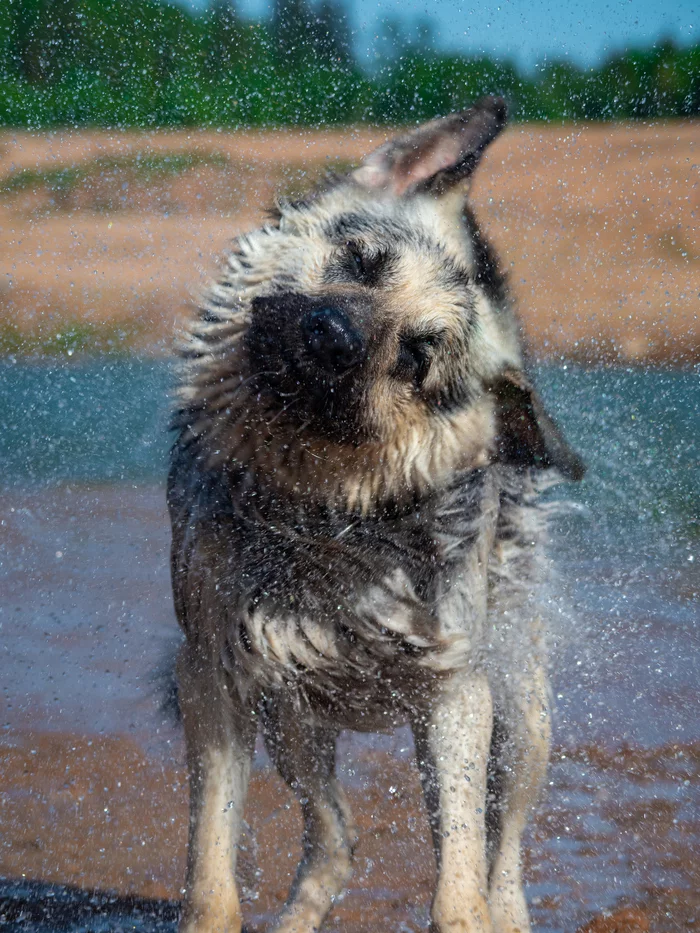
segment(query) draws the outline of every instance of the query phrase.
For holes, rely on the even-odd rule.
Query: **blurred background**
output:
[[[5,0],[0,6],[0,128],[0,320],[0,352],[109,351],[170,347],[173,322],[190,301],[196,266],[204,276],[232,236],[257,222],[275,195],[303,190],[330,170],[343,171],[386,138],[388,126],[419,122],[460,108],[487,92],[507,97],[514,127],[494,147],[472,193],[481,215],[508,259],[533,350],[540,356],[565,356],[587,362],[609,360],[693,362],[700,344],[697,310],[700,252],[697,236],[697,116],[700,111],[700,48],[693,0],[670,4],[652,2],[557,4],[549,1],[470,5],[449,0],[432,4],[287,0],[178,4],[146,0]]]
[[[555,524],[549,592],[555,739],[548,786],[529,833],[525,863],[528,894],[537,928],[548,933],[634,933],[700,930],[700,636],[700,275],[698,145],[700,138],[700,18],[694,0],[566,3],[543,0],[471,3],[395,0],[163,3],[152,0],[1,0],[0,13],[0,929],[28,933],[116,929],[173,931],[184,870],[188,796],[180,732],[163,711],[156,677],[177,638],[168,580],[168,529],[164,506],[174,334],[233,236],[260,223],[276,196],[299,194],[331,171],[346,171],[399,127],[462,108],[485,92],[508,98],[512,124],[488,151],[471,190],[472,203],[508,269],[540,391],[589,467],[584,484],[560,492],[572,506]],[[338,761],[362,831],[351,889],[328,923],[353,933],[426,930],[434,870],[409,734],[401,730],[391,737],[344,737]],[[299,814],[259,748],[240,865],[250,931],[263,930],[283,901],[299,854]]]

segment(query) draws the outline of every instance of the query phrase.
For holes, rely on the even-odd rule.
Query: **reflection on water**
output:
[[[541,367],[536,376],[547,403],[590,466],[585,483],[565,491],[575,507],[557,520],[553,549],[553,689],[557,708],[554,757],[547,796],[532,832],[528,879],[535,917],[543,931],[568,930],[588,912],[625,903],[663,904],[654,930],[693,929],[700,844],[700,702],[697,689],[700,538],[700,380],[696,374]],[[155,761],[172,762],[181,752],[179,734],[163,723],[150,675],[175,634],[167,569],[168,536],[163,491],[168,446],[167,411],[172,375],[168,362],[104,359],[77,365],[32,366],[8,363],[0,366],[0,462],[3,588],[0,597],[0,724],[9,743],[24,730],[132,734]],[[36,906],[62,893],[0,887],[0,926],[9,929],[118,929],[115,919],[84,922],[85,913],[55,911],[42,927]],[[392,737],[346,738],[341,755],[349,788],[373,785],[376,770],[387,755],[399,763],[410,756],[410,741],[404,733]],[[347,903],[361,903],[377,917],[378,901],[401,902],[400,872],[380,892],[360,875]],[[171,904],[150,924],[134,914],[125,929],[172,929]],[[408,907],[391,929],[420,930],[422,913]],[[29,905],[26,925],[17,920],[23,897]],[[344,929],[364,930],[346,913]]]

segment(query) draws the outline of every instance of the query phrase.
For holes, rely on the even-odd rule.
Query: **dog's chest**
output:
[[[232,583],[243,597],[243,633],[235,632],[233,649],[243,641],[246,666],[257,679],[280,682],[300,681],[308,691],[329,695],[380,681],[387,685],[410,670],[441,663],[438,659],[447,650],[464,654],[473,640],[474,627],[485,608],[485,549],[490,541],[489,524],[493,514],[493,485],[483,473],[471,473],[441,495],[417,507],[370,518],[277,507],[256,520],[233,522],[238,543]]]

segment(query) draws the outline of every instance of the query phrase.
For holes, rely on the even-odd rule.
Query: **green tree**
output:
[[[14,62],[20,74],[30,82],[38,83],[55,81],[70,68],[81,53],[84,13],[82,0],[11,0],[9,7],[11,11],[11,38]]]
[[[618,53],[598,67],[582,70],[566,62],[548,63],[529,75],[506,62],[437,51],[429,20],[420,21],[412,32],[398,20],[383,23],[384,45],[377,67],[364,71],[353,56],[352,38],[341,0],[275,0],[272,20],[254,23],[240,16],[231,0],[213,0],[202,14],[170,0],[0,0],[0,124],[9,125],[259,125],[340,123],[364,120],[386,123],[414,123],[464,106],[484,93],[502,93],[509,99],[512,117],[519,120],[603,120],[700,115],[700,44],[681,49],[671,41]]]
[[[273,11],[271,27],[273,42],[273,46],[282,66],[291,69],[299,65],[310,57],[311,49],[310,36],[311,14],[306,0],[275,0]]]
[[[347,64],[352,62],[352,39],[346,13],[341,5],[333,0],[322,0],[315,15],[314,43],[316,51],[324,61]]]
[[[232,0],[213,0],[207,15],[205,24],[206,36],[207,64],[217,78],[229,74],[235,66],[239,64],[244,53],[243,43],[244,35],[244,27],[238,15]]]

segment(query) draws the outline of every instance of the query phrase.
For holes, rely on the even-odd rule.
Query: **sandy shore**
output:
[[[148,132],[0,133],[0,351],[73,347],[168,349],[174,326],[232,236],[258,223],[276,191],[300,191],[327,168],[344,169],[385,139],[386,131],[365,129],[340,132],[289,131],[272,133]],[[504,256],[520,305],[526,333],[536,356],[598,361],[691,363],[700,357],[700,243],[698,239],[697,122],[671,124],[511,128],[489,151],[474,186],[473,199],[479,215]]]

